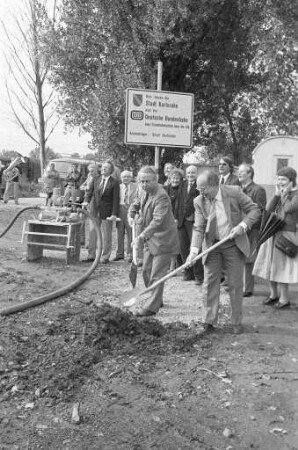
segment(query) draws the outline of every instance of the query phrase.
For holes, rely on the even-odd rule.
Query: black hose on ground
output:
[[[23,208],[13,217],[12,221],[11,221],[0,235],[0,238],[4,236],[9,230],[13,225],[18,218],[24,211],[29,210],[36,209],[40,210],[41,208],[38,206],[29,206],[24,208]]]
[[[97,243],[96,256],[94,261],[90,268],[80,277],[76,280],[68,285],[52,292],[48,294],[43,295],[35,299],[5,308],[0,311],[0,315],[4,316],[23,311],[32,307],[34,307],[55,299],[59,297],[67,294],[76,288],[80,286],[83,282],[87,280],[94,271],[98,265],[100,260],[102,249],[102,237],[99,225],[93,215],[92,215],[87,211],[82,209],[79,213],[82,213],[93,222],[95,229],[97,237]],[[29,207],[23,209],[18,213],[17,218],[23,210],[30,209]],[[13,225],[11,224],[6,230],[6,231]],[[32,210],[36,208],[31,207]],[[0,237],[3,236],[3,232]]]

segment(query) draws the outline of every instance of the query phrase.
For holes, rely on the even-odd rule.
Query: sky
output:
[[[4,52],[7,48],[7,44],[3,30],[0,24],[0,117],[0,152],[3,150],[13,150],[17,151],[23,155],[28,156],[29,152],[37,146],[15,122],[9,104],[5,85],[8,74],[7,64],[4,56]],[[65,133],[62,120],[49,139],[47,145],[57,153],[68,155],[77,151],[81,155],[91,152],[88,148],[88,142],[91,138],[90,135],[79,135],[79,130]],[[0,0],[0,20],[5,23],[10,32],[16,32],[11,18],[12,12],[15,14],[24,6],[25,0]]]

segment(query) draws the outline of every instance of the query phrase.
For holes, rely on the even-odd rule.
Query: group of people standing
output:
[[[151,166],[142,166],[137,177],[137,182],[133,182],[133,175],[128,169],[121,172],[121,183],[113,176],[114,166],[110,161],[103,162],[100,174],[92,163],[89,167],[89,174],[85,184],[85,204],[93,214],[101,227],[103,237],[102,264],[108,264],[111,260],[113,222],[117,228],[117,246],[116,255],[112,261],[132,260],[132,248],[135,247],[141,261],[145,286],[149,286],[179,265],[184,264],[183,281],[194,280],[196,285],[202,285],[205,314],[202,333],[213,332],[217,323],[221,282],[225,281],[231,304],[231,321],[234,334],[242,332],[242,307],[243,297],[251,297],[254,292],[254,276],[265,278],[270,283],[270,296],[262,302],[266,305],[273,304],[279,309],[290,306],[289,284],[298,282],[298,195],[295,170],[289,167],[282,168],[277,175],[275,196],[267,203],[265,188],[254,182],[254,170],[249,164],[241,163],[236,176],[232,161],[229,157],[222,157],[219,162],[218,173],[206,169],[200,173],[195,165],[188,166],[185,172],[169,163],[164,166],[165,183],[159,184],[157,171]],[[253,251],[257,246],[264,211],[277,213],[283,220],[283,227],[260,247],[259,252]],[[139,317],[155,315],[163,304],[163,283],[152,291],[152,295],[141,310],[136,312]],[[276,243],[281,235],[287,238],[297,249],[295,256],[288,256]],[[96,234],[91,223],[87,262],[95,260],[96,251]],[[132,227],[137,223],[137,235],[132,238]],[[202,260],[196,257],[203,251],[205,255]],[[126,249],[124,244],[126,235]]]

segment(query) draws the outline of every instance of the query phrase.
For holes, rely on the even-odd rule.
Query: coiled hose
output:
[[[92,221],[95,228],[96,233],[97,237],[97,243],[96,256],[94,261],[90,268],[80,277],[73,282],[64,287],[26,302],[11,306],[0,310],[0,315],[4,316],[23,311],[32,307],[34,307],[55,299],[59,297],[67,294],[72,291],[86,281],[94,271],[98,265],[100,260],[102,249],[102,237],[101,233],[100,228],[93,215],[83,209],[79,211]],[[31,209],[40,209],[40,207],[27,207],[18,212],[11,222],[0,235],[0,238],[9,230],[19,216],[25,211]]]

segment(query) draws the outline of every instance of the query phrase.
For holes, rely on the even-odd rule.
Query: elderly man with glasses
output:
[[[177,228],[172,210],[170,198],[165,190],[158,182],[158,177],[155,168],[151,166],[145,166],[140,169],[137,179],[142,192],[139,198],[134,201],[129,209],[129,217],[134,218],[137,213],[139,213],[142,230],[141,234],[133,241],[133,245],[137,247],[144,245],[143,276],[145,287],[149,286],[166,275],[172,256],[178,254],[179,250]],[[142,309],[135,314],[139,317],[155,315],[163,304],[163,295],[164,283],[152,290],[151,296]]]
[[[220,185],[218,175],[210,171],[205,171],[197,177],[197,185],[200,195],[194,200],[195,212],[195,222],[192,237],[191,250],[187,260],[190,264],[201,248],[205,250],[226,237],[231,237],[203,258],[205,276],[203,288],[205,317],[202,333],[208,333],[214,331],[214,326],[217,322],[218,317],[220,290],[220,277],[223,269],[226,270],[232,313],[231,319],[234,334],[242,333],[243,272],[244,268],[244,257],[249,255],[250,249],[248,238],[246,233],[259,219],[261,215],[259,208],[248,196],[243,193],[240,187]]]

